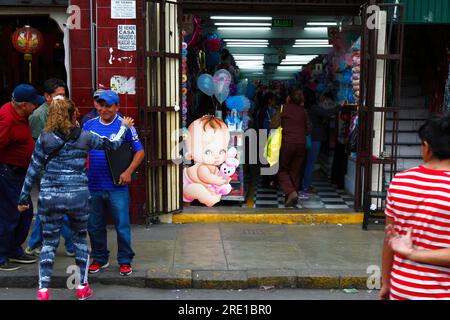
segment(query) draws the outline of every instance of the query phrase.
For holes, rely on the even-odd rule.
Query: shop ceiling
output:
[[[202,16],[202,30],[206,33],[216,33],[224,40],[225,46],[235,57],[241,70],[246,77],[262,79],[292,79],[294,74],[300,71],[303,65],[320,55],[327,55],[332,46],[329,42],[328,29],[325,25],[332,25],[336,28],[346,29],[350,25],[356,25],[360,23],[358,17],[346,16],[299,16],[271,15],[261,16],[235,15],[229,13],[222,15],[216,15]],[[358,25],[352,28],[359,29]]]

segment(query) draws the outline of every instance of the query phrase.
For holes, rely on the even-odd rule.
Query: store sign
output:
[[[118,25],[118,33],[117,31],[118,39],[118,50],[127,51],[136,51],[136,25]]]
[[[136,19],[136,1],[134,0],[111,0],[111,19]]]
[[[292,28],[294,25],[294,23],[292,19],[273,19],[272,22],[272,27],[287,27]]]

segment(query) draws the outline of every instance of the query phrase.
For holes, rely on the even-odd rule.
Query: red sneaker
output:
[[[48,289],[45,291],[38,290],[37,296],[37,300],[49,300],[50,294]]]
[[[89,266],[89,270],[88,268],[90,274],[96,273],[103,269],[107,268],[109,266],[109,262],[102,264],[102,263],[97,261],[93,261],[91,265]]]
[[[119,271],[120,275],[124,276],[128,276],[129,275],[133,272],[132,268],[130,264],[121,264],[119,268]]]
[[[77,294],[78,300],[85,300],[87,299],[93,295],[93,291],[90,288],[88,283],[81,289],[77,289]]]

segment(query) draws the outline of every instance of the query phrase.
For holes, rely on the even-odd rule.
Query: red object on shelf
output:
[[[221,46],[221,39],[210,39],[206,41],[206,46],[208,51],[213,52],[218,52],[220,50]]]
[[[25,27],[17,29],[11,36],[12,43],[15,49],[22,53],[27,54],[33,54],[39,51],[43,44],[43,37],[41,33],[36,29],[29,26],[25,26]]]

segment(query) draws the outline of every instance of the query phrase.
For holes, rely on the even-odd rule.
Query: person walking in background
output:
[[[333,116],[343,108],[345,101],[343,101],[338,105],[327,109],[324,104],[328,105],[330,101],[335,101],[333,96],[330,92],[324,93],[321,97],[321,102],[317,104],[316,99],[316,95],[314,91],[307,89],[305,92],[305,105],[312,125],[311,140],[311,149],[307,151],[306,163],[301,189],[299,196],[303,199],[307,199],[312,196],[314,191],[312,185],[315,163],[320,153],[322,142],[327,140],[327,127],[329,118]]]
[[[306,134],[310,126],[307,119],[307,115],[304,106],[304,96],[301,89],[295,88],[291,93],[286,104],[281,112],[282,142],[280,153],[279,168],[278,175],[279,185],[285,196],[285,207],[295,207],[298,202],[298,194],[300,179],[301,168],[306,154]]]
[[[45,132],[38,138],[19,199],[16,205],[19,211],[26,211],[31,207],[30,194],[32,186],[43,169],[44,171],[40,184],[40,190],[38,204],[38,211],[43,227],[43,245],[39,260],[39,289],[37,295],[38,300],[48,300],[50,295],[48,290],[52,274],[56,248],[58,247],[62,225],[65,215],[69,217],[75,249],[75,261],[80,270],[80,284],[77,290],[78,299],[83,300],[92,295],[87,276],[87,267],[89,256],[87,242],[87,226],[89,211],[89,199],[88,180],[86,174],[86,163],[87,153],[92,149],[117,149],[123,141],[129,128],[133,125],[133,120],[129,118],[124,118],[116,136],[111,140],[93,133],[81,130],[77,125],[78,110],[72,101],[59,96],[51,103]]]
[[[93,100],[94,108],[88,113],[83,117],[81,122],[80,124],[82,128],[86,122],[99,116],[100,106],[96,100],[99,96],[102,91],[104,91],[103,89],[99,89],[93,92]]]
[[[412,299],[450,299],[450,113],[439,118],[428,121],[419,130],[419,135],[422,142],[422,153],[425,164],[397,174],[389,186],[386,204],[386,235],[383,249],[382,262],[382,287],[379,294],[381,299],[407,300]]]
[[[43,132],[47,122],[50,105],[55,97],[60,97],[64,98],[66,95],[66,85],[64,81],[54,78],[44,81],[44,93],[45,101],[29,118],[29,122],[31,127],[33,138],[36,141]],[[42,231],[42,227],[39,215],[37,214],[25,252],[31,255],[40,255],[43,238]],[[64,224],[62,228],[62,234],[65,241],[65,251],[66,255],[71,257],[75,256],[73,242],[71,238],[71,232],[67,215],[64,219]],[[36,184],[39,185],[39,177]]]
[[[27,238],[33,216],[33,209],[31,205],[29,209],[21,213],[17,209],[17,202],[25,177],[26,171],[30,161],[35,144],[32,137],[28,119],[37,106],[41,104],[43,99],[31,85],[21,84],[16,87],[12,94],[12,101],[0,107],[0,271],[13,271],[21,268],[15,263],[33,263],[37,261],[35,257],[27,255],[23,250],[22,245]]]
[[[143,148],[135,129],[131,128],[126,134],[125,142],[131,142],[135,153],[130,166],[120,175],[120,186],[114,186],[104,151],[92,150],[89,155],[89,189],[91,193],[91,203],[88,227],[92,250],[93,261],[89,268],[89,273],[96,273],[109,266],[109,252],[107,248],[107,240],[106,219],[108,211],[112,216],[117,234],[119,273],[124,276],[131,274],[132,270],[131,262],[135,254],[131,246],[131,230],[129,216],[129,207],[130,201],[129,197],[128,186],[131,182],[131,176],[141,163],[145,156]],[[119,96],[113,91],[107,90],[100,93],[97,101],[100,105],[100,116],[89,121],[84,125],[84,129],[98,134],[102,136],[111,137],[115,136],[120,129],[122,118],[117,114],[119,109]]]
[[[260,109],[258,111],[257,116],[258,128],[267,131],[267,135],[271,134],[270,133],[272,119],[277,112],[279,112],[279,108],[277,105],[277,101],[276,97],[272,91],[269,91],[264,94],[263,98],[263,102]],[[276,175],[262,175],[262,181],[263,187],[271,188],[275,188],[276,182]],[[269,165],[264,165],[267,167]]]

